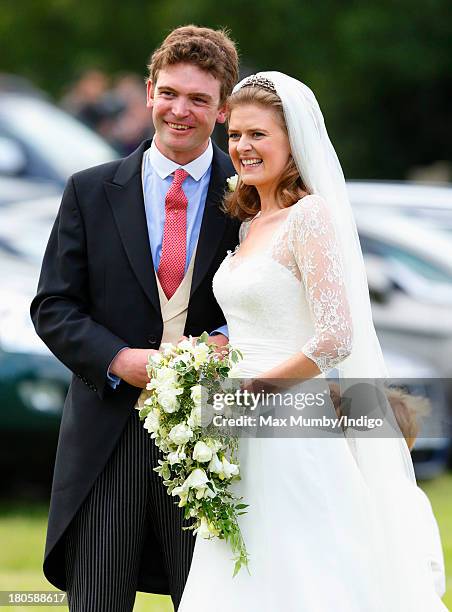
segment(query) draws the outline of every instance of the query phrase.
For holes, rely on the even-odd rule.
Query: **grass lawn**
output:
[[[0,591],[23,590],[50,590],[50,586],[41,573],[42,554],[44,543],[47,508],[42,505],[9,505],[3,504],[0,508]],[[443,601],[452,611],[452,474],[448,474],[422,486],[429,497],[439,524],[444,550],[447,578],[447,591]],[[173,608],[168,597],[147,595],[139,593],[137,597],[134,612],[172,612]],[[2,607],[2,610],[14,612],[30,610],[30,607],[15,607]],[[48,611],[66,609],[40,605],[39,610]]]

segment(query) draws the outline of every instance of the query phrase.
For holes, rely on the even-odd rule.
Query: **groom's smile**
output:
[[[162,154],[181,165],[185,165],[203,153],[207,146],[216,122],[224,122],[225,118],[224,108],[220,104],[220,82],[208,72],[201,69],[195,65],[187,63],[178,63],[164,68],[159,71],[155,83],[148,83],[147,92],[147,105],[152,108],[153,120],[155,131],[155,143]]]

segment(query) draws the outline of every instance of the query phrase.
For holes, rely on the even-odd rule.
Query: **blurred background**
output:
[[[29,304],[35,292],[42,256],[67,178],[75,171],[128,154],[145,138],[153,136],[152,120],[145,104],[146,65],[152,51],[172,28],[186,23],[229,28],[240,49],[242,76],[260,70],[279,69],[307,83],[315,92],[348,182],[367,270],[375,324],[392,379],[403,379],[406,390],[430,398],[432,413],[424,420],[412,454],[419,483],[428,495],[439,524],[445,554],[448,592],[443,600],[452,607],[452,382],[452,117],[451,112],[452,4],[444,0],[417,0],[303,3],[299,0],[214,3],[203,0],[131,0],[127,3],[111,0],[2,0],[0,19],[0,329],[0,590],[33,590],[50,588],[41,571],[49,492],[60,416],[70,375],[37,338],[29,320]],[[167,597],[138,596],[135,610],[171,611]],[[225,148],[223,127],[215,130],[216,143]]]

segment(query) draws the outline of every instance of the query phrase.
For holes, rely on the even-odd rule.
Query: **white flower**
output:
[[[176,487],[172,490],[172,496],[179,496],[180,500],[178,506],[181,507],[185,506],[187,502],[188,496],[188,487],[185,487],[185,482],[182,486]]]
[[[195,468],[190,474],[185,481],[183,486],[185,486],[188,488],[194,488],[198,489],[200,488],[204,488],[209,479],[205,471],[201,468]]]
[[[237,174],[234,175],[226,179],[229,191],[234,192],[237,187],[238,179],[239,178]]]
[[[156,385],[160,386],[164,385],[171,386],[175,385],[177,383],[178,373],[173,369],[165,366],[156,370],[155,379]]]
[[[173,360],[173,364],[180,362],[186,365],[190,363],[192,359],[192,354],[188,352],[185,352],[181,354],[176,356]]]
[[[239,466],[235,464],[231,463],[224,457],[222,459],[222,463],[223,473],[225,478],[228,479],[239,474]],[[220,477],[221,479],[221,474]]]
[[[211,448],[213,453],[217,453],[222,448],[222,444],[219,440],[210,438],[206,440],[206,444]]]
[[[202,517],[201,520],[200,524],[196,531],[197,535],[205,539],[208,539],[212,537],[212,536],[209,529],[208,522],[205,517]]]
[[[186,444],[190,439],[192,437],[193,433],[189,426],[184,423],[180,423],[172,427],[168,435],[168,436],[171,441],[178,446]]]
[[[209,354],[209,348],[207,344],[203,342],[193,347],[194,363],[195,370],[197,369],[206,362]]]
[[[159,388],[157,392],[158,401],[161,406],[165,412],[170,413],[175,412],[178,408],[178,396],[183,393],[183,388],[169,387],[167,388]]]
[[[148,358],[148,363],[151,365],[160,364],[162,360],[162,356],[161,354],[157,352],[158,353],[152,353]]]
[[[209,482],[209,478],[204,470],[200,468],[196,468],[196,469],[192,471],[185,481],[182,486],[185,490],[192,489],[196,489],[196,498],[201,499],[203,498],[207,488],[207,483]]]
[[[190,415],[187,420],[188,425],[193,429],[197,428],[195,427],[200,427],[202,423],[201,416],[202,418],[201,410],[201,406],[199,406],[195,405],[192,409]]]
[[[160,350],[165,357],[167,357],[171,356],[174,352],[175,346],[171,343],[162,343],[159,350]]]
[[[233,364],[235,365],[232,365],[228,373],[227,377],[230,378],[240,378],[241,376],[241,370],[238,364]]]
[[[208,470],[214,473],[220,474],[222,471],[222,464],[218,457],[218,456],[215,451],[213,455],[208,467]]]
[[[167,460],[170,465],[175,465],[173,464],[179,463],[183,460],[187,458],[186,454],[184,450],[184,447],[177,447],[179,448],[175,451],[168,453]]]
[[[199,536],[205,539],[209,539],[219,535],[219,531],[204,517],[202,516],[199,527],[195,531]]]
[[[153,408],[147,416],[145,420],[143,425],[146,430],[150,433],[157,433],[159,429],[160,423],[160,412],[158,408]]]
[[[177,348],[187,352],[192,353],[193,351],[193,341],[189,339],[185,339],[183,340],[177,344]]]
[[[208,469],[212,472],[217,474],[221,480],[228,479],[239,474],[239,466],[235,464],[231,463],[224,457],[220,460],[215,452],[209,464]]]
[[[195,385],[191,388],[190,395],[191,393],[191,398],[195,405],[196,406],[201,406],[202,398],[202,386],[200,385]]]
[[[212,450],[207,444],[202,441],[198,441],[195,446],[193,452],[193,460],[201,462],[209,462],[212,457]]]

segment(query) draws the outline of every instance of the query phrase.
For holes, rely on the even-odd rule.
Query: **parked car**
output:
[[[452,233],[452,185],[430,185],[414,183],[400,182],[368,181],[348,181],[347,186],[351,202],[356,210],[361,209],[375,210],[384,215],[394,213],[418,221],[420,225]]]
[[[50,181],[38,179],[10,177],[6,176],[0,176],[0,208],[12,206],[16,202],[28,200],[35,200],[43,197],[55,195],[59,196],[61,193],[61,187]]]
[[[113,149],[99,136],[74,118],[45,99],[22,92],[0,92],[0,176],[11,176],[30,179],[48,181],[56,184],[62,189],[68,177],[76,171],[112,160],[118,157],[118,153]]]
[[[44,496],[50,486],[59,425],[64,399],[70,379],[70,373],[51,353],[35,332],[29,316],[29,305],[36,288],[38,267],[23,260],[20,256],[2,250],[0,240],[0,274],[2,281],[0,292],[0,481],[2,485],[0,493],[4,495],[13,492],[21,494],[30,489],[35,493],[38,485]]]

